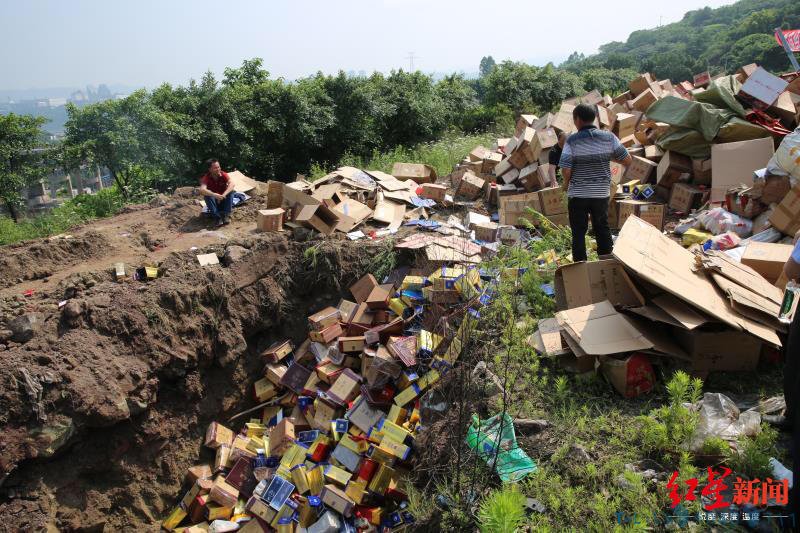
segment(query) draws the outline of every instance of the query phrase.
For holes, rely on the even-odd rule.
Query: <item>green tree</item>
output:
[[[108,168],[121,193],[127,198],[136,185],[135,180],[142,167],[169,168],[174,160],[181,157],[172,139],[183,135],[183,130],[167,115],[154,106],[145,91],[140,90],[121,100],[109,100],[80,108],[68,103],[68,119],[65,126],[64,157],[68,167],[75,167],[85,161],[92,161]]]
[[[480,77],[484,77],[488,75],[493,70],[496,65],[496,63],[492,56],[484,56],[481,60],[479,66],[479,71]]]
[[[27,115],[17,115],[12,113],[7,115],[0,115],[0,198],[6,206],[14,221],[18,221],[19,211],[23,204],[21,189],[32,184],[46,174],[46,168],[43,162],[48,151],[42,147],[41,138],[43,134],[41,127],[47,121],[42,117],[35,117]]]

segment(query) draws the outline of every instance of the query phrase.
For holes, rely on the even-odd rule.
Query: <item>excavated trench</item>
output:
[[[206,247],[224,257],[222,266],[200,267],[191,252],[172,253],[160,266],[159,277],[151,282],[115,282],[110,272],[83,273],[65,280],[48,295],[51,301],[37,316],[36,334],[29,341],[12,345],[0,355],[0,514],[3,518],[0,530],[53,531],[158,530],[158,522],[176,502],[188,467],[213,458],[201,445],[203,432],[212,420],[224,420],[253,405],[252,384],[263,371],[262,350],[276,340],[290,338],[297,344],[307,336],[307,316],[321,307],[336,303],[349,285],[370,269],[370,259],[380,252],[380,244],[343,242],[299,243],[275,234]]]

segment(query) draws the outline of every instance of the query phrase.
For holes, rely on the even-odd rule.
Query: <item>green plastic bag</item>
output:
[[[498,414],[488,419],[481,421],[476,414],[472,416],[472,423],[467,432],[466,440],[468,447],[476,452],[488,465],[493,466],[503,482],[516,482],[538,469],[535,463],[518,445],[516,438],[512,418],[507,414]]]

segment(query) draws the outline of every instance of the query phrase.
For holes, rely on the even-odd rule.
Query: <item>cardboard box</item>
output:
[[[554,283],[556,306],[557,310],[563,310],[601,302],[607,300],[617,307],[636,307],[644,305],[644,299],[631,281],[622,264],[613,259],[588,262],[581,262],[565,265],[557,269],[554,275]]]
[[[278,341],[269,346],[263,353],[268,362],[276,363],[287,357],[292,351],[293,347],[290,340],[286,340],[282,341]]]
[[[601,372],[617,391],[625,398],[634,398],[650,392],[654,388],[656,380],[655,374],[648,358],[642,354],[636,353],[623,358],[617,358],[609,356],[599,356]]]
[[[538,182],[540,186],[539,189],[546,188],[552,185],[551,182],[550,171],[554,166],[549,164],[542,164],[537,167],[537,172]],[[557,186],[557,181],[555,181],[555,186]]]
[[[764,103],[768,106],[773,105],[782,92],[786,90],[788,82],[777,76],[767,71],[763,67],[759,67],[753,71],[741,87],[740,92],[750,96]]]
[[[447,189],[448,188],[444,185],[430,183],[426,183],[422,185],[422,190],[420,195],[422,198],[431,199],[440,202],[444,200]]]
[[[670,189],[674,183],[682,180],[687,181],[692,171],[692,163],[690,158],[684,155],[671,151],[667,151],[658,164],[656,174],[656,183],[666,189]]]
[[[573,120],[572,111],[559,111],[556,115],[554,120],[551,126],[558,132],[563,132],[569,134],[573,133],[577,131]]]
[[[706,191],[684,183],[676,183],[672,188],[669,201],[669,207],[677,211],[688,214],[694,209],[698,208],[702,203]]]
[[[437,174],[434,168],[429,165],[422,164],[400,163],[394,163],[391,174],[398,179],[402,181],[411,180],[419,184],[436,182]]]
[[[660,231],[663,230],[665,212],[665,208],[664,204],[635,200],[623,200],[618,202],[619,216],[619,225],[623,227],[629,216],[634,215],[654,226]]]
[[[614,245],[613,255],[639,278],[656,286],[682,300],[701,311],[739,330],[746,331],[775,346],[781,346],[780,339],[774,329],[736,313],[731,309],[728,299],[724,297],[708,276],[695,274],[696,256],[652,226],[635,217],[628,217]]]
[[[772,243],[765,243],[753,241],[746,246],[741,259],[741,263],[750,267],[771,283],[775,284],[783,272],[784,265],[791,256],[794,247],[791,245]]]
[[[567,212],[567,207],[566,196],[563,190],[560,186],[541,189],[538,191],[540,206],[541,204],[541,212],[545,215],[557,215]]]
[[[320,204],[318,205],[302,205],[295,211],[294,222],[316,230],[324,235],[328,235],[332,234],[341,219],[334,211],[324,205]]]
[[[222,445],[230,446],[235,436],[231,430],[217,422],[212,422],[208,427],[206,432],[204,445],[213,449],[217,449]]]
[[[616,311],[611,303],[607,301],[557,312],[556,318],[566,334],[565,338],[576,342],[580,351],[590,356],[617,354],[651,349],[655,346],[638,330],[628,318]]]
[[[275,232],[283,230],[283,221],[285,213],[285,210],[281,208],[274,208],[276,209],[259,210],[257,217],[257,230],[263,232]]]
[[[500,196],[499,201],[500,225],[517,225],[521,224],[520,219],[528,219],[532,218],[527,212],[527,207],[539,212],[542,212],[539,194],[537,192],[506,196]]]
[[[372,289],[364,302],[370,310],[374,310],[389,309],[389,300],[394,292],[394,288],[392,284],[387,284],[383,285],[378,285]]]
[[[348,368],[345,368],[338,376],[327,393],[329,398],[336,403],[340,405],[345,405],[354,399],[357,395],[360,389],[361,377]]]
[[[350,287],[350,290],[356,302],[360,304],[366,301],[370,294],[379,284],[372,274],[367,274],[359,279],[355,284]]]
[[[339,322],[341,317],[339,309],[330,306],[308,317],[309,327],[313,330],[319,331]]]
[[[711,81],[711,77],[709,71],[705,71],[698,74],[695,74],[693,78],[693,84],[694,88],[707,87]]]
[[[500,163],[502,159],[502,155],[498,152],[491,152],[484,158],[481,169],[481,173],[486,174],[491,174],[498,163]]]
[[[643,113],[658,99],[656,95],[651,87],[646,90],[637,96],[630,102],[631,108],[642,112]]]
[[[712,163],[710,158],[708,159],[692,159],[692,165],[693,183],[696,185],[703,185],[710,186],[712,178]]]
[[[691,331],[679,328],[673,328],[675,340],[688,354],[692,358],[691,367],[692,371],[698,373],[704,373],[712,371],[754,371],[757,367],[763,342],[747,333],[728,329],[720,331],[716,330],[707,330],[700,328]]]
[[[489,223],[477,224],[472,228],[475,232],[475,239],[486,242],[495,242],[497,239],[497,234],[499,226],[497,223],[491,222],[487,222]]]
[[[618,113],[616,119],[614,126],[614,133],[621,139],[628,137],[634,134],[638,120],[638,116],[628,113]]]
[[[483,192],[485,184],[485,180],[482,179],[469,172],[464,174],[455,195],[465,197],[469,199],[474,200]]]
[[[656,145],[645,145],[645,158],[646,158],[657,163],[660,161],[664,154],[663,150]],[[709,171],[710,169],[710,163],[709,165]],[[709,175],[709,181],[710,179],[710,173]]]
[[[786,235],[793,236],[800,228],[800,184],[797,184],[777,206],[769,218],[770,223],[777,229]]]
[[[654,81],[650,73],[644,73],[639,76],[633,80],[629,83],[629,87],[631,95],[635,97],[646,91],[648,89],[650,89]]]
[[[771,136],[766,138],[719,144],[713,144],[711,148],[712,171],[711,202],[719,202],[724,201],[726,192],[730,189],[742,184],[752,186],[754,172],[765,167],[770,159],[774,154],[774,142]]]
[[[533,192],[545,186],[541,181],[539,173],[537,171],[539,164],[535,162],[521,169],[519,173],[519,180],[527,192]]]
[[[655,182],[650,178],[654,178],[658,164],[648,159],[637,156],[633,156],[631,165],[629,166],[625,175],[625,180],[637,180],[642,183],[648,183]]]
[[[547,215],[546,217],[548,221],[557,226],[561,226],[565,227],[570,225],[569,220],[569,216],[567,212],[558,214],[551,215]]]

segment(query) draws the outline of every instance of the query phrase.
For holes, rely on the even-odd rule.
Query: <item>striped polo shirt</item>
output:
[[[611,178],[610,162],[624,160],[629,154],[616,136],[611,132],[598,129],[594,126],[590,125],[573,134],[566,140],[559,163],[559,167],[572,169],[572,174],[569,182],[568,197],[585,198],[609,198]]]

